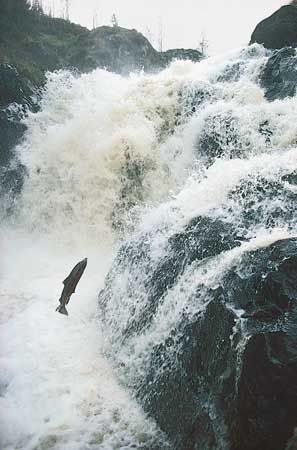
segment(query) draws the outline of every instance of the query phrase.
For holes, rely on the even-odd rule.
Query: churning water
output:
[[[14,214],[1,222],[1,369],[0,379],[1,435],[3,449],[140,449],[167,448],[166,440],[154,422],[143,413],[133,396],[133,387],[144,374],[153,346],[164,341],[179,323],[185,310],[190,317],[207,304],[207,288],[219,286],[223,274],[232,266],[239,266],[243,253],[268,245],[276,240],[297,234],[295,207],[297,188],[291,174],[297,170],[297,97],[268,103],[259,82],[259,75],[267,60],[266,50],[257,45],[197,64],[179,60],[158,75],[135,75],[125,78],[100,70],[80,76],[64,72],[49,75],[40,111],[25,118],[28,129],[23,144],[16,150],[27,172],[21,196],[14,202]],[[231,228],[239,240],[235,247],[218,255],[208,254],[203,263],[187,266],[178,282],[165,289],[163,300],[141,333],[129,330],[132,317],[140,320],[150,300],[150,273],[162,258],[169,258],[168,241],[199,216]],[[69,305],[69,318],[55,313],[63,280],[75,263],[86,256],[89,260],[87,269]],[[118,248],[123,241],[142,256],[136,261],[119,253],[97,311],[97,297]],[[204,286],[198,302],[191,295],[198,285]]]

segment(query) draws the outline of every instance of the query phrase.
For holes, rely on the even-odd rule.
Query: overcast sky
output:
[[[149,28],[155,48],[161,21],[163,25],[164,45],[165,49],[182,47],[187,48],[196,48],[200,40],[201,33],[205,33],[210,45],[210,53],[215,54],[234,48],[240,47],[248,43],[252,32],[259,21],[270,15],[280,7],[289,2],[287,0],[177,0],[75,0],[69,0],[70,20],[88,27],[92,28],[94,14],[97,14],[97,25],[110,25],[111,14],[115,13],[118,19],[119,25],[130,29],[134,28],[148,36]],[[60,14],[65,0],[43,0],[44,6],[54,2],[56,16]]]

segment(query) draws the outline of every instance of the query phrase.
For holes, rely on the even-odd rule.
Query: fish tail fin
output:
[[[57,311],[62,314],[67,315],[68,315],[68,312],[65,306],[66,305],[60,305],[56,308],[56,312]]]

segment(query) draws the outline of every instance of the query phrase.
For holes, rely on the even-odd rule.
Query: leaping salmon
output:
[[[62,314],[68,315],[68,310],[67,312],[66,306],[69,302],[71,296],[75,291],[77,285],[87,265],[87,258],[85,258],[74,266],[74,267],[66,279],[63,281],[64,287],[59,300],[60,304],[55,310]]]

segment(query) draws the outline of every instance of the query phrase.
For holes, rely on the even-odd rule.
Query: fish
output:
[[[85,258],[76,264],[67,277],[63,282],[64,286],[59,300],[60,304],[55,310],[62,314],[68,315],[68,310],[67,312],[66,306],[69,302],[71,296],[75,291],[77,285],[81,277],[84,272],[87,265],[87,258]]]

